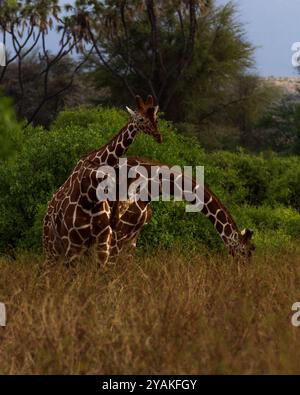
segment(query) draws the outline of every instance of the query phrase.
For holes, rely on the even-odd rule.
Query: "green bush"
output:
[[[226,152],[218,152],[210,154],[207,158],[206,164],[208,168],[213,169],[213,171],[207,172],[208,176],[213,175],[213,177],[207,177],[209,184],[217,187],[219,193],[228,204],[232,202],[236,204],[248,204],[257,206],[265,204],[266,205],[275,206],[279,204],[300,210],[300,158],[296,156],[282,157],[276,154],[272,153],[267,156],[246,154],[242,150],[236,153]]]
[[[41,210],[44,211],[47,203],[53,193],[65,180],[81,155],[105,144],[126,122],[128,117],[123,111],[103,108],[97,108],[92,110],[82,109],[62,112],[49,131],[39,127],[29,127],[26,131],[23,143],[13,163],[3,163],[0,167],[0,250],[5,251],[7,247],[40,248],[41,244]],[[159,146],[150,136],[140,135],[130,150],[130,154],[156,159],[170,164],[175,163],[181,164],[197,162],[204,157],[203,150],[195,145],[194,140],[186,140],[177,133],[167,121],[159,120],[160,129],[164,137],[165,144]]]
[[[255,241],[262,246],[276,246],[300,237],[300,223],[298,212],[300,205],[300,188],[299,184],[300,162],[298,157],[282,158],[272,153],[269,157],[249,155],[242,151],[236,153],[218,152],[207,154],[193,138],[184,137],[175,130],[171,123],[161,119],[159,125],[164,141],[160,146],[150,136],[139,135],[127,155],[136,155],[153,159],[172,165],[205,165],[205,177],[208,184],[233,213],[240,227],[252,226],[255,231]],[[39,127],[30,127],[22,134],[22,143],[14,159],[0,162],[0,251],[4,252],[10,248],[41,249],[41,239],[42,221],[48,201],[59,186],[63,183],[81,155],[105,144],[124,125],[128,118],[124,111],[99,107],[94,109],[78,109],[61,113],[49,131]],[[173,203],[160,202],[152,204],[154,215],[142,234],[139,244],[141,250],[160,246],[169,247],[178,243],[182,248],[195,249],[205,246],[214,249],[222,249],[222,242],[207,219],[199,213],[185,213],[184,203]]]
[[[287,247],[294,241],[300,238],[300,215],[296,210],[280,206],[275,208],[264,205],[259,207],[247,206],[238,206],[233,209],[233,214],[239,224],[243,224],[243,226],[251,228],[254,230],[256,246],[261,249],[286,246]]]
[[[153,210],[153,216],[151,220],[144,229],[139,240],[139,246],[140,250],[152,250],[159,247],[169,248],[177,244],[183,250],[196,251],[202,249],[204,246],[214,250],[219,249],[223,249],[223,243],[214,229],[213,225],[200,213],[187,213],[185,210],[185,203],[173,202],[157,202],[152,204]]]
[[[16,116],[11,104],[11,100],[6,97],[0,96],[0,162],[10,159],[14,156],[21,142],[21,133],[20,128],[16,120]]]

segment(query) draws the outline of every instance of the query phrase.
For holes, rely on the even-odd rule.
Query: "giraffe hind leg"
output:
[[[111,248],[111,242],[113,234],[112,230],[110,226],[106,226],[108,227],[103,231],[95,238],[93,243],[96,245],[96,251],[98,264],[101,266],[106,264],[108,261],[110,256]]]

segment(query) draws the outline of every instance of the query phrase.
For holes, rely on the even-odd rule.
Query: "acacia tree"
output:
[[[0,31],[3,43],[9,48],[6,65],[0,71],[0,84],[4,85],[6,91],[11,91],[8,75],[11,69],[17,77],[17,88],[14,86],[14,100],[18,115],[22,117],[26,114],[27,120],[27,125],[35,121],[42,108],[51,100],[56,100],[70,89],[76,75],[84,64],[93,50],[91,45],[87,51],[83,43],[86,38],[85,19],[78,8],[66,5],[63,13],[58,0],[29,0],[23,1],[9,0],[0,5]],[[65,80],[58,86],[53,84],[53,74],[60,64],[66,64],[66,59],[75,52],[80,52],[82,56],[76,60],[73,56],[72,64],[68,63],[69,71]],[[49,51],[47,39],[50,31],[56,29],[58,37],[56,54]],[[33,107],[29,114],[26,103],[26,99],[29,93],[32,93],[32,84],[34,84],[39,92]],[[38,62],[34,61],[33,67],[39,64],[38,71],[34,75],[30,74],[28,65],[36,55]]]
[[[138,92],[144,94],[151,93],[160,104],[162,110],[166,112],[171,101],[176,92],[177,83],[185,70],[192,63],[199,19],[205,18],[211,6],[211,1],[197,0],[146,0],[142,1],[132,0],[96,0],[86,1],[82,0],[75,3],[87,17],[88,22],[87,27],[89,38],[95,49],[95,56],[94,61],[100,63],[100,73],[105,73],[111,87],[118,86],[117,90],[120,91],[120,82],[133,97]]]
[[[167,118],[177,122],[185,122],[187,127],[196,130],[196,134],[201,134],[200,129],[211,123],[225,124],[238,130],[240,135],[238,141],[242,144],[246,144],[254,122],[273,99],[275,93],[265,87],[257,77],[248,72],[254,64],[253,59],[254,48],[247,39],[243,27],[237,18],[236,8],[232,2],[218,8],[211,2],[178,0],[174,1],[162,0],[153,1],[117,0],[98,1],[94,0],[87,5],[81,0],[82,12],[89,14],[87,29],[95,49],[93,60],[96,70],[95,79],[99,87],[107,86],[111,93],[111,104],[122,104],[126,102],[123,92],[129,92],[132,96],[138,92],[144,94],[151,93],[159,103]]]
[[[51,121],[56,112],[62,108],[67,94],[73,95],[74,82],[80,82],[82,70],[88,65],[88,74],[93,74],[95,87],[108,93],[100,101],[116,105],[128,103],[128,94],[134,97],[136,93],[147,95],[151,93],[170,120],[200,125],[211,120],[218,120],[231,112],[237,113],[236,108],[250,108],[252,102],[257,100],[257,90],[254,83],[253,88],[244,90],[236,89],[252,62],[253,47],[245,38],[243,27],[236,19],[235,7],[230,3],[223,7],[215,7],[211,0],[76,0],[73,5],[66,5],[63,11],[59,5],[59,0],[26,0],[20,2],[9,0],[0,8],[0,27],[3,33],[3,42],[9,42],[13,50],[7,61],[8,66],[1,70],[0,79],[7,93],[14,97],[17,113],[32,122],[44,124]],[[57,53],[50,53],[47,38],[51,29],[56,29],[59,36]],[[34,96],[30,103],[24,99],[29,93]],[[97,102],[97,95],[93,95]]]
[[[236,104],[248,100],[252,96],[242,97],[233,94],[232,84],[253,64],[253,46],[246,40],[242,25],[235,19],[236,11],[234,5],[230,3],[222,7],[215,7],[213,1],[181,0],[146,0],[142,1],[130,0],[83,0],[77,1],[83,14],[87,15],[87,28],[90,40],[95,48],[93,62],[96,70],[95,79],[99,87],[108,87],[111,93],[111,103],[124,104],[124,86],[133,97],[137,92],[145,94],[151,93],[158,102],[168,118],[177,121],[188,119],[198,123],[214,117],[216,113],[226,111]]]

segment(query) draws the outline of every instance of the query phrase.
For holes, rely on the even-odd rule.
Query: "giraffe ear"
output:
[[[148,95],[147,99],[145,103],[147,106],[153,106],[154,102],[153,104],[153,99],[152,95]]]
[[[135,100],[136,98],[136,103],[139,110],[142,110],[144,107],[144,102],[142,98],[140,97],[142,96],[136,95]]]
[[[251,229],[245,228],[247,229],[243,229],[241,232],[241,236],[242,235],[244,241],[248,241],[252,238],[253,234],[254,233],[252,229]]]
[[[135,112],[133,110],[126,106],[126,109],[131,116],[134,117],[135,116]]]
[[[157,113],[159,109],[159,106],[158,105],[154,107],[154,115],[156,118]]]

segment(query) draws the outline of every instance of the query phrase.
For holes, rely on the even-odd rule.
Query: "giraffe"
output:
[[[115,206],[114,215],[111,222],[112,224],[113,236],[111,240],[110,255],[110,262],[115,263],[120,253],[125,248],[133,254],[136,247],[136,241],[142,229],[151,220],[152,211],[150,206],[151,200],[142,201],[134,197],[125,202],[115,202]],[[251,240],[253,233],[252,229],[245,229],[240,232],[234,220],[229,212],[212,191],[206,186],[204,186],[203,197],[203,207],[201,211],[211,222],[223,241],[229,252],[232,256],[247,262],[250,261],[251,255],[255,247]],[[146,171],[147,175],[137,173],[137,179],[131,179],[128,187],[138,179],[143,178],[147,190],[151,192],[151,188],[154,182],[159,183],[159,193],[162,194],[162,183],[163,179],[158,174],[163,166],[170,169],[170,166],[156,162],[141,158],[131,157],[127,159],[127,171],[133,168],[138,169],[141,165]],[[170,195],[174,194],[175,186],[181,188],[182,180],[182,173],[172,175],[174,176],[167,179],[170,183]],[[195,191],[199,186],[194,178],[192,178],[192,190]],[[156,166],[156,174],[151,173],[153,166]],[[188,193],[182,189],[184,198]],[[196,200],[191,203],[199,204]]]
[[[68,178],[49,201],[43,225],[43,245],[46,261],[54,261],[62,256],[67,262],[71,262],[79,256],[93,244],[96,244],[100,261],[105,262],[109,255],[108,247],[112,236],[112,230],[110,226],[111,204],[107,201],[98,201],[96,195],[96,188],[99,181],[97,177],[97,168],[104,165],[115,166],[120,156],[124,155],[139,131],[152,136],[159,144],[163,141],[157,126],[157,116],[158,106],[154,106],[153,99],[149,94],[145,103],[140,96],[136,96],[137,111],[126,107],[131,117],[128,123],[104,146],[80,158]]]

